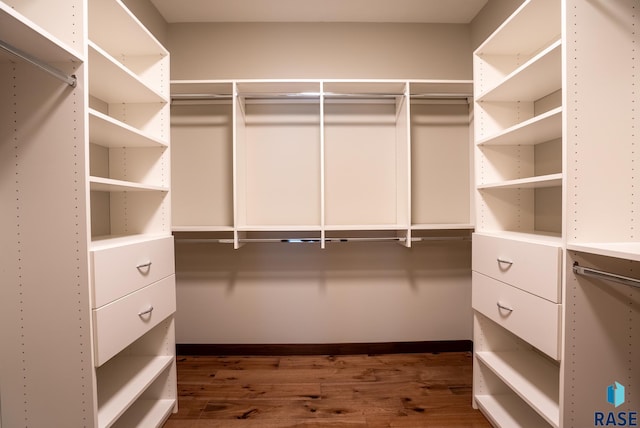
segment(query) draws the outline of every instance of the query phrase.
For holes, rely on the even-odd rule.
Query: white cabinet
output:
[[[562,279],[564,202],[563,198],[565,179],[563,135],[563,46],[560,2],[552,0],[527,0],[474,52],[476,231],[473,238],[473,289],[475,369],[474,378],[474,402],[496,426],[510,427],[521,426],[560,426],[560,366],[562,358]]]
[[[0,55],[0,115],[5,132],[0,139],[0,229],[5,239],[1,248],[0,342],[13,345],[0,347],[1,426],[159,426],[176,407],[175,345],[174,341],[175,283],[169,193],[170,186],[168,53],[119,0],[64,1],[60,2],[0,2],[0,42],[36,58],[51,74],[3,51]]]
[[[238,80],[234,81],[172,81],[172,151],[174,218],[173,231],[178,232],[203,232],[239,247],[243,242],[299,238],[324,244],[350,237],[361,239],[393,239],[407,245],[432,230],[473,229],[471,202],[471,151],[469,136],[471,83],[467,81],[335,80]]]

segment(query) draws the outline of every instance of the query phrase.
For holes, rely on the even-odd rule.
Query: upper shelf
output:
[[[479,96],[477,101],[535,101],[558,90],[562,87],[562,56],[561,41],[557,40],[552,44],[506,77],[494,87]]]
[[[0,2],[0,39],[6,43],[43,61],[54,63],[59,62],[83,62],[82,56],[71,47],[41,27],[2,2]],[[13,57],[4,55],[0,53],[0,62],[9,59],[13,60]]]
[[[91,0],[88,5],[89,33],[89,39],[96,43],[103,49],[117,58],[121,55],[130,56],[139,56],[156,55],[165,56],[169,53],[120,0]]]
[[[149,87],[137,76],[117,61],[108,53],[94,43],[89,41],[89,88],[90,94],[108,103],[156,103],[169,102],[162,95]]]
[[[558,5],[557,0],[527,0],[475,51],[476,55],[518,55],[529,57],[540,49],[540,47],[548,45],[551,41],[559,39],[561,34],[561,9]]]

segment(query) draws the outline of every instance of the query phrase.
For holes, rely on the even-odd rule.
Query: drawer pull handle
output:
[[[497,258],[497,262],[501,264],[505,264],[509,265],[509,266],[513,264],[513,261],[504,259],[499,257]]]
[[[497,302],[497,308],[498,306],[499,310],[503,310],[509,312],[509,313],[513,312],[513,308],[506,306],[499,302]]]
[[[151,268],[152,262],[150,261],[145,263],[137,265],[136,268],[139,270],[147,269],[147,270]]]
[[[143,316],[149,314],[151,314],[154,309],[153,306],[150,306],[149,308],[145,310],[138,313],[138,316],[142,317]]]

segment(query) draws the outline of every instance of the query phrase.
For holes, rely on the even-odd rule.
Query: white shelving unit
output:
[[[119,0],[64,1],[60,2],[0,2],[0,41],[44,64],[42,69],[7,53],[0,53],[0,112],[6,131],[0,142],[0,227],[6,240],[1,249],[0,332],[1,348],[0,389],[1,426],[160,426],[176,408],[174,323],[175,287],[169,201],[169,55]],[[110,296],[107,304],[96,305],[95,296]],[[99,321],[111,317],[119,321],[105,326]],[[102,362],[105,348],[114,356]],[[156,305],[149,311],[139,309]]]
[[[108,302],[93,301],[93,315],[99,427],[119,426],[160,426],[177,404],[173,315],[175,311],[175,278],[173,264],[173,247],[164,243],[170,236],[171,208],[170,204],[169,65],[169,53],[119,0],[91,0],[88,5],[89,131],[92,255],[92,282],[97,295],[103,287],[119,289]]]
[[[476,232],[474,236],[473,286],[474,332],[474,402],[497,427],[560,427],[560,388],[562,352],[562,268],[565,174],[563,136],[563,53],[561,4],[551,0],[527,0],[474,52],[475,112],[475,134]]]
[[[618,276],[632,278],[639,285],[640,241],[637,228],[640,218],[637,206],[640,177],[637,170],[640,160],[638,130],[640,123],[637,107],[640,97],[637,90],[639,59],[636,54],[640,41],[637,29],[640,25],[637,2],[627,0],[603,3],[597,7],[579,1],[567,0],[567,26],[573,30],[567,35],[567,51],[573,51],[582,46],[593,46],[567,58],[567,86],[573,88],[567,95],[571,109],[567,111],[567,164],[572,166],[567,176],[567,227],[565,335],[564,399],[563,426],[582,426],[593,424],[594,412],[637,412],[640,407],[640,391],[638,387],[640,339],[637,327],[640,323],[640,287],[617,283]],[[606,391],[616,381],[625,387],[625,403],[616,408],[606,402]],[[585,269],[598,271],[596,276],[573,271],[573,264]],[[591,34],[588,28],[598,28],[598,35]],[[594,342],[604,346],[593,347]]]
[[[410,247],[412,230],[421,235],[444,229],[468,230],[473,228],[470,188],[469,100],[471,96],[471,81],[340,80],[261,80],[207,81],[172,81],[172,98],[174,232],[206,232],[227,242],[231,236],[237,249],[246,240],[291,237],[291,233],[321,244],[346,237],[396,239]]]

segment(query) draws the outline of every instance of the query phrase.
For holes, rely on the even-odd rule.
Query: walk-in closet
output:
[[[0,427],[148,427],[435,426],[573,428],[640,425],[640,174],[640,6],[636,0],[372,0],[368,1],[220,0],[0,0]]]

